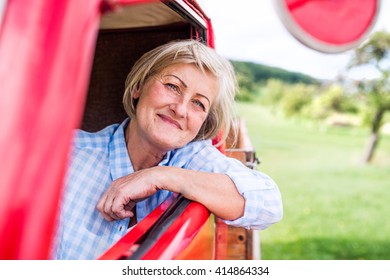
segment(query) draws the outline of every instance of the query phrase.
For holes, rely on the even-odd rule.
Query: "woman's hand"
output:
[[[188,170],[174,167],[158,166],[141,170],[129,175],[120,178],[114,181],[97,204],[97,208],[102,214],[106,220],[111,221],[135,216],[132,212],[136,202],[140,201],[154,194],[159,190],[167,190],[173,192],[180,193],[188,199],[198,202],[202,204],[218,217],[227,220],[233,220],[242,216],[244,212],[245,200],[238,192],[235,186],[229,177],[224,174],[211,173]]]
[[[118,220],[127,218],[131,218],[134,216],[133,209],[135,206],[136,202],[140,201],[156,193],[159,189],[157,185],[158,183],[157,168],[150,168],[148,169],[141,170],[113,181],[111,185],[103,195],[97,204],[97,208],[102,214],[104,218],[108,221]]]

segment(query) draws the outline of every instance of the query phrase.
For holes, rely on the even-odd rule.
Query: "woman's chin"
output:
[[[170,137],[164,137],[162,138],[160,137],[155,141],[157,148],[158,146],[161,150],[168,151],[180,148],[186,145],[189,142],[184,141],[180,141],[178,138],[173,135]]]

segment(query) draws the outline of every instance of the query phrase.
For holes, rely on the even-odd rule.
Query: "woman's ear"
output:
[[[133,95],[133,99],[138,99],[140,97],[140,93],[138,89],[135,89]]]

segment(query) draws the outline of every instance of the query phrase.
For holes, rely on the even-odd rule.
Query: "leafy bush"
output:
[[[264,93],[261,99],[261,103],[265,105],[269,105],[273,107],[275,107],[280,104],[281,100],[282,100],[285,93],[286,92],[285,85],[281,80],[275,79],[269,79],[266,83],[265,87],[263,91]]]
[[[313,100],[308,106],[303,109],[303,115],[308,118],[317,119],[325,119],[330,115],[334,113],[356,113],[359,111],[356,99],[354,96],[347,96],[341,86],[336,84],[332,84],[332,85],[322,90]]]
[[[317,91],[317,87],[315,86],[301,84],[297,84],[288,87],[288,93],[284,95],[281,101],[281,105],[283,112],[285,116],[290,117],[296,115],[300,115],[303,108],[312,102],[314,96]]]

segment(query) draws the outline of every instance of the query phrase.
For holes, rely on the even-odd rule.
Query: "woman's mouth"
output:
[[[159,117],[165,122],[181,130],[182,130],[182,127],[181,127],[180,123],[173,119],[168,116],[161,114],[157,114],[158,118]]]

